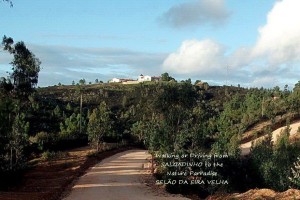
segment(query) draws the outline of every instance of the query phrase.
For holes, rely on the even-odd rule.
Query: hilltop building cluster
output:
[[[138,79],[136,80],[125,78],[114,78],[109,81],[109,83],[116,83],[129,84],[133,84],[149,81],[158,82],[156,81],[161,81],[161,76],[152,76],[146,75],[145,77],[142,73],[139,77],[138,75]]]

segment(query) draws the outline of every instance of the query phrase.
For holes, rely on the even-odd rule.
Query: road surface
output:
[[[252,141],[245,143],[240,145],[241,149],[241,153],[242,155],[246,155],[250,153],[250,149],[252,144]],[[272,141],[275,142],[277,141],[277,139],[281,132],[282,131],[287,127],[285,126],[280,128],[279,128],[272,132]],[[300,126],[300,122],[296,122],[290,125],[290,136],[291,136],[297,133],[298,127]],[[254,140],[254,144],[258,141],[259,141],[265,138],[267,136],[262,136]]]
[[[92,168],[83,176],[74,185],[69,196],[64,199],[67,200],[189,200],[185,198],[177,196],[165,195],[157,193],[145,185],[142,181],[143,174],[147,173],[147,169],[149,163],[146,159],[150,157],[146,150],[130,150],[115,155],[104,160]]]

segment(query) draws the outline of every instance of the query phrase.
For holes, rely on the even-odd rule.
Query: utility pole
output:
[[[226,85],[228,85],[228,72],[229,66],[227,64],[226,69]]]
[[[226,65],[226,76],[225,89],[225,96],[229,95],[228,94],[228,87],[227,89],[228,81],[228,71],[229,67],[230,66]]]
[[[80,135],[82,132],[82,94],[81,92],[80,101]]]
[[[263,118],[264,114],[264,96],[262,100],[261,111],[261,115]]]

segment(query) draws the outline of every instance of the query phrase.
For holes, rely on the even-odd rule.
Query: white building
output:
[[[138,78],[138,82],[151,81],[160,81],[161,79],[161,77],[151,76],[146,75],[148,76],[144,76],[142,73]]]
[[[129,81],[133,81],[133,79],[129,79],[119,78],[114,78],[108,82],[113,83],[121,83]]]
[[[117,83],[121,82],[119,78],[114,78],[109,81],[111,83]]]

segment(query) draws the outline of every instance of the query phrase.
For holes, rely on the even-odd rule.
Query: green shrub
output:
[[[39,150],[45,150],[45,146],[43,146],[51,140],[51,138],[47,132],[42,131],[42,132],[37,133],[35,137],[34,138],[34,142],[37,143]]]

